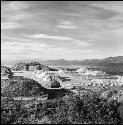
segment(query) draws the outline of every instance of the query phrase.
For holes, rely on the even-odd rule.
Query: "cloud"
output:
[[[32,15],[29,11],[25,11],[25,9],[29,8],[29,5],[25,2],[16,1],[12,2],[2,2],[2,7],[1,20],[2,24],[1,22],[1,29],[3,30],[7,30],[20,28],[24,27],[24,23],[22,22],[21,21],[21,25],[19,21],[27,20],[28,19],[32,17],[33,17],[33,13]]]
[[[92,50],[85,50],[82,52],[87,53],[92,53],[94,51]]]
[[[7,42],[1,43],[1,59],[4,60],[14,60],[25,59],[40,58],[41,58],[42,54],[43,56],[46,49],[47,50],[49,46],[43,43],[39,43],[31,42],[33,43],[29,42],[25,42],[21,41],[22,42]]]
[[[62,25],[73,25],[72,21],[68,20],[66,21],[61,21],[57,22],[60,23]]]
[[[35,41],[31,42],[30,40],[25,40],[21,38],[22,39],[18,38],[11,38],[12,41],[11,42],[8,36],[7,40],[8,38],[7,42],[2,42],[1,45],[1,54],[2,60],[11,59],[28,59],[35,58],[50,59],[54,59],[63,58],[67,59],[78,58],[79,56],[79,54],[88,53],[92,52],[89,50],[80,50],[76,49],[72,48],[74,49],[67,47],[66,48],[64,47],[54,46],[39,42],[33,42]],[[79,44],[76,42],[81,42],[76,40],[73,41],[75,45]],[[84,43],[83,46],[85,46]]]
[[[75,46],[76,45],[80,47],[85,47],[90,45],[91,44],[87,41],[82,41],[71,37],[61,36],[52,36],[44,34],[36,34],[34,35],[28,36],[32,38],[45,39],[52,39],[57,40],[68,41],[72,42],[69,44],[73,44],[73,42]]]
[[[114,1],[110,2],[112,1],[104,1],[106,2],[102,2],[92,3],[91,6],[102,8],[108,10],[112,10],[113,13],[113,11],[116,12],[121,12],[122,14],[123,10],[123,2],[121,1],[118,2]]]
[[[62,36],[52,36],[44,34],[38,34],[30,36],[32,38],[40,38],[49,39],[62,40],[73,40],[71,38]]]
[[[1,54],[2,60],[11,59],[30,59],[35,58],[50,59],[54,58],[55,60],[55,58],[64,57],[64,56],[69,57],[70,54],[72,56],[77,55],[72,51],[74,50],[64,48],[56,47],[52,47],[45,45],[47,44],[35,43],[31,43],[21,42],[23,43],[15,42],[6,42],[1,44]]]
[[[13,1],[11,2],[2,2],[2,6],[0,7],[2,7],[2,11],[16,11],[28,9],[30,7],[28,3],[27,5],[27,2],[17,1]]]
[[[64,21],[65,20],[59,20],[57,21],[58,23],[56,27],[63,29],[76,29],[78,27],[76,26],[75,25],[72,21],[68,20]]]
[[[116,12],[111,11],[107,10],[109,11],[105,10],[103,10],[103,11],[96,14],[95,15],[96,18],[99,19],[104,20],[105,19],[109,19],[114,17],[118,15]]]
[[[14,21],[18,21],[28,19],[33,17],[35,15],[33,15],[29,13],[21,13],[23,14],[18,14],[13,16],[9,16],[9,20]]]
[[[6,45],[4,48],[5,49],[4,53],[8,53],[9,56],[17,52],[12,50],[13,53],[9,54],[10,51],[7,50],[7,46],[11,49],[12,47],[20,53],[24,52],[26,57],[28,51],[30,53],[29,56],[34,55],[42,56],[46,55],[46,57],[51,56],[52,58],[52,51],[57,54],[57,56],[67,55],[68,49],[72,49],[68,51],[72,59],[73,49],[75,53],[75,49],[81,50],[80,55],[78,54],[74,54],[74,57],[78,58],[81,54],[83,57],[89,57],[88,54],[92,54],[90,50],[94,50],[93,57],[97,54],[99,58],[102,55],[107,54],[104,49],[107,47],[111,47],[120,51],[122,47],[123,33],[122,28],[123,24],[123,10],[122,8],[123,2],[88,2],[84,4],[83,2],[78,2],[70,3],[72,2],[65,3],[62,7],[60,3],[56,4],[48,2],[37,2],[17,1],[7,2],[2,1],[2,22],[1,26],[2,32],[2,42],[15,42],[22,43],[22,45]],[[44,42],[47,46],[50,45],[50,47],[40,46]],[[103,53],[96,53],[95,49],[100,51]],[[66,51],[63,54],[58,54],[62,51]],[[111,56],[112,55],[113,50],[109,52]],[[66,49],[60,49],[59,47],[64,48]],[[24,45],[23,43],[27,43]],[[34,50],[33,45],[35,48]],[[113,52],[116,53],[116,51]]]
[[[5,23],[1,23],[1,30],[8,30],[13,29],[20,28],[24,27],[20,24],[15,22],[3,22]]]
[[[78,17],[82,15],[81,14],[75,13],[61,13],[58,15],[70,16],[74,17]]]
[[[22,43],[18,42],[3,42],[5,43],[1,43],[1,53],[5,53],[3,54],[7,53],[5,54],[10,53],[10,54],[13,53],[11,54],[15,53],[13,54],[20,53],[20,54],[23,53],[21,54],[29,52],[30,53],[37,51],[38,52],[44,51],[46,47],[48,47],[46,44],[42,43],[35,43],[31,42],[33,43],[29,42],[31,43],[27,42],[20,42]]]
[[[73,41],[77,46],[82,47],[86,47],[90,45],[90,43],[86,41],[84,41],[73,39]]]
[[[10,42],[15,41],[19,43],[20,42],[26,42],[28,43],[33,42],[28,39],[17,37],[13,37],[7,36],[3,33],[2,32],[1,38],[3,41],[1,42]]]
[[[21,28],[24,28],[24,24],[21,24],[18,22],[17,21],[23,20],[28,18],[31,17],[30,14],[25,12],[24,14],[22,11],[30,7],[28,5],[26,2],[13,1],[15,2],[2,2],[2,10],[1,21],[2,19],[1,24],[1,30],[9,30]]]
[[[76,29],[78,27],[74,26],[64,25],[57,25],[58,28],[65,29]]]

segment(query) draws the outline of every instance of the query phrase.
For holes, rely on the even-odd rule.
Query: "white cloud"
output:
[[[79,55],[85,53],[89,53],[93,51],[89,50],[81,50],[68,48],[60,47],[55,47],[48,45],[44,44],[46,43],[29,42],[23,41],[25,42],[5,42],[1,43],[1,54],[2,60],[11,59],[30,59],[34,58],[49,59],[57,59],[59,58],[70,59],[74,58],[75,59],[79,58]]]
[[[1,54],[2,60],[11,59],[27,59],[31,58],[30,59],[34,58],[49,59],[63,57],[67,57],[65,56],[69,57],[70,55],[73,56],[77,54],[73,53],[73,50],[57,47],[51,47],[46,45],[46,44],[35,43],[31,43],[21,42],[23,43],[17,42],[6,42],[1,44]]]
[[[68,20],[58,20],[57,23],[58,21],[57,27],[63,29],[76,29],[78,27],[76,26],[75,25],[72,21]]]
[[[18,14],[13,16],[9,16],[9,20],[13,21],[17,21],[31,18],[32,16],[33,18],[33,15],[29,13],[25,13],[21,14]]]
[[[46,44],[42,43],[33,43],[29,42],[31,43],[27,42],[20,42],[22,43],[18,42],[4,42],[6,43],[2,43],[1,46],[1,52],[7,53],[5,52],[16,53],[14,54],[19,53],[24,53],[26,51],[30,52],[33,51],[31,52],[36,51],[40,51],[44,50],[47,46]]]
[[[44,34],[34,34],[36,35],[32,35],[28,37],[42,39],[42,38],[45,39],[52,39],[57,40],[70,41],[71,43],[69,44],[74,43],[74,45],[76,45],[80,47],[86,47],[90,45],[91,44],[87,41],[82,41],[74,38],[63,36],[52,36]]]
[[[28,4],[25,2],[21,2],[17,1],[19,2],[13,1],[15,2],[5,2],[5,3],[3,2],[2,6],[1,25],[1,29],[4,30],[8,30],[12,29],[21,28],[23,27],[23,24],[18,23],[17,21],[23,20],[28,18],[31,17],[31,14],[25,12],[25,13],[22,11],[21,10],[28,8]]]
[[[15,22],[3,22],[5,23],[1,23],[1,30],[7,30],[12,29],[20,28],[24,27],[20,24]]]
[[[69,37],[61,36],[52,36],[44,34],[36,34],[28,37],[35,38],[40,38],[49,39],[62,40],[73,40]]]
[[[58,28],[65,29],[76,29],[76,26],[63,25],[57,25]]]
[[[87,53],[92,53],[94,51],[92,50],[85,50],[82,52]]]
[[[30,39],[27,39],[19,37],[14,37],[6,36],[3,32],[1,36],[1,41],[2,43],[7,42],[11,42],[12,44],[15,40],[17,43],[24,43],[22,42],[28,43],[37,42],[33,40],[32,42]]]
[[[80,17],[82,15],[78,13],[60,13],[59,15],[69,16],[76,17]]]
[[[78,53],[78,55],[81,55],[87,53],[89,54],[95,52],[99,52],[97,50],[85,49],[84,50],[78,49],[74,49],[74,52]]]
[[[86,47],[90,45],[90,43],[86,41],[82,41],[74,39],[73,38],[73,42],[76,44],[78,45],[76,46],[82,47]]]
[[[1,43],[1,59],[4,60],[10,60],[8,59],[12,60],[25,59],[39,58],[41,55],[44,55],[44,53],[48,46],[46,44],[42,43],[34,43],[20,42],[22,43],[18,42],[4,42],[6,43]]]
[[[66,21],[64,21],[60,20],[62,21],[58,22],[59,23],[62,25],[70,25],[68,26],[73,25],[72,21],[68,20]]]
[[[17,1],[13,1],[5,3],[3,1],[1,8],[2,6],[2,11],[17,11],[27,9],[30,7],[29,4],[25,3],[27,2]]]

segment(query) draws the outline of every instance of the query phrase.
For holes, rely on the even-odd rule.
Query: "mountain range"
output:
[[[118,56],[116,57],[109,57],[102,59],[92,59],[78,60],[66,60],[62,59],[56,60],[39,60],[41,59],[37,60],[29,59],[25,60],[21,60],[21,61],[24,62],[28,62],[32,61],[30,62],[34,61],[38,62],[42,64],[49,65],[54,65],[58,66],[58,65],[62,66],[73,65],[102,65],[117,64],[122,64],[123,66],[123,56]],[[5,64],[9,65],[10,64],[14,64],[20,61],[19,59],[19,61],[12,61],[2,62],[3,66]]]
[[[58,60],[52,60],[42,61],[41,63],[45,64],[54,65],[98,65],[96,66],[100,65],[98,66],[102,65],[103,67],[103,65],[118,64],[123,64],[123,56],[119,56],[115,57],[110,57],[103,59],[93,59],[79,60],[81,61],[77,60],[70,60],[70,61],[62,59]]]

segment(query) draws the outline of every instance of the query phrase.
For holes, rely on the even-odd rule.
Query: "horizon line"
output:
[[[1,63],[7,61],[11,61],[9,62],[16,61],[21,61],[19,62],[24,61],[31,60],[44,61],[52,61],[59,60],[72,61],[78,61],[91,60],[95,59],[99,60],[111,57],[123,57],[123,56],[106,56],[108,57],[98,58],[92,58],[78,59],[65,59],[61,58],[57,59],[44,59],[36,58],[38,59],[34,58],[30,59],[31,58],[27,59],[14,59],[2,60],[1,58]]]

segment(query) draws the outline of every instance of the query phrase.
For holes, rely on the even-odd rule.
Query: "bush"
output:
[[[7,99],[5,102],[4,100],[4,102],[1,106],[1,124],[9,124],[13,123],[16,119],[20,117],[20,113],[19,113],[21,105],[20,103],[15,102],[12,100]]]
[[[99,96],[94,93],[88,93],[81,97],[81,98],[77,96],[68,96],[67,98],[63,99],[55,100],[47,102],[39,106],[44,107],[39,111],[42,111],[41,114],[44,113],[44,115],[48,115],[48,116],[52,122],[52,123],[57,124],[95,124],[120,124],[121,122],[120,113],[119,115],[118,108],[121,105],[116,100],[112,100],[108,101],[109,100],[99,98]]]
[[[40,102],[32,104],[31,105],[31,106],[27,108],[23,105],[17,101],[16,102],[11,100],[9,101],[4,101],[4,104],[2,104],[2,111],[1,116],[2,120],[1,123],[7,123],[11,124],[12,123],[17,124],[15,123],[23,124],[27,123],[28,124],[33,124],[31,123],[40,124],[44,123],[57,124],[121,124],[122,122],[119,111],[118,110],[120,106],[120,102],[119,104],[116,100],[109,100],[102,98],[100,98],[98,93],[88,92],[82,96],[75,96],[77,95],[71,96],[67,96],[63,98],[58,99],[48,100],[45,102]]]

